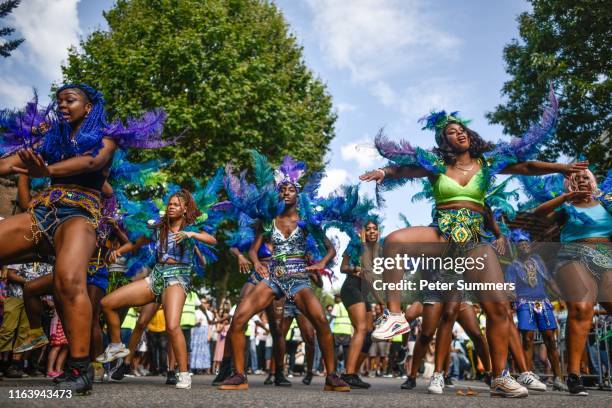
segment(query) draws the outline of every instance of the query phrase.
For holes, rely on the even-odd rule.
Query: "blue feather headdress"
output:
[[[517,243],[521,241],[526,241],[531,242],[531,238],[530,233],[526,231],[518,228],[517,229],[513,229],[509,231],[508,237],[511,242]]]

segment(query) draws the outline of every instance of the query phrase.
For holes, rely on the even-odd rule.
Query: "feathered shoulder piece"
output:
[[[600,194],[596,197],[608,212],[612,213],[612,170],[608,170],[606,177],[599,187]]]
[[[40,108],[36,91],[34,91],[34,96],[32,100],[26,104],[25,108],[21,110],[16,110],[6,109],[0,110],[0,158],[15,154],[19,149],[33,148],[42,140],[50,122],[53,114],[53,105],[51,104],[44,108]]]
[[[521,206],[522,209],[527,209],[534,208],[543,203],[561,195],[564,191],[564,177],[560,174],[553,174],[555,175],[541,176],[516,176],[516,178],[520,183],[523,188],[523,192],[528,197],[529,201]]]
[[[509,142],[500,141],[492,151],[485,153],[485,157],[490,166],[489,170],[491,175],[497,174],[502,170],[509,165],[534,159],[537,155],[543,144],[550,140],[554,136],[558,120],[559,106],[551,85],[549,93],[549,106],[544,109],[539,122],[534,124],[519,138],[514,138]]]
[[[166,112],[162,109],[157,109],[146,112],[139,118],[130,117],[125,122],[118,120],[112,123],[103,130],[104,137],[110,138],[115,141],[120,148],[125,149],[129,148],[144,149],[155,149],[165,147],[175,142],[177,139],[170,139],[166,140],[162,139],[164,124],[167,118]]]

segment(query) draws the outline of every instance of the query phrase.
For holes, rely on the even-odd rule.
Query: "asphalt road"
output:
[[[311,386],[302,385],[300,377],[292,378],[293,387],[283,388],[263,385],[264,376],[249,376],[250,389],[246,391],[220,391],[210,385],[212,376],[194,376],[192,390],[179,390],[164,384],[166,378],[156,377],[127,378],[121,383],[95,384],[92,395],[85,397],[77,397],[58,399],[35,398],[15,399],[16,390],[51,389],[49,380],[40,378],[16,380],[6,379],[0,382],[0,407],[78,407],[82,408],[101,407],[159,407],[170,408],[195,407],[280,407],[284,408],[363,407],[444,407],[448,408],[469,407],[573,407],[612,407],[612,391],[590,391],[589,397],[572,397],[562,392],[531,393],[528,398],[516,400],[489,397],[486,385],[476,382],[461,382],[453,388],[446,388],[443,395],[429,395],[426,388],[428,383],[419,379],[417,388],[411,391],[400,390],[401,379],[371,378],[367,380],[373,384],[369,390],[353,390],[348,393],[322,392],[324,378],[316,376]],[[463,390],[468,386],[480,394],[471,397],[457,396],[457,390]]]

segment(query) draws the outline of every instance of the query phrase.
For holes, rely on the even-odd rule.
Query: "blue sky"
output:
[[[497,140],[502,137],[501,128],[487,124],[484,114],[500,103],[500,90],[506,78],[502,56],[503,46],[518,35],[516,16],[529,9],[529,4],[521,0],[500,1],[354,0],[279,0],[275,3],[280,7],[298,40],[303,45],[306,64],[327,84],[337,110],[336,137],[331,144],[324,190],[330,191],[342,183],[356,182],[360,173],[384,164],[372,149],[372,138],[383,125],[391,138],[407,138],[414,144],[426,147],[433,146],[433,134],[420,130],[417,119],[433,108],[460,111],[463,117],[474,119],[470,126],[488,140]],[[60,64],[66,57],[68,48],[95,29],[106,27],[101,11],[113,6],[111,0],[24,0],[8,21],[26,41],[10,58],[1,60],[0,107],[21,106],[31,95],[31,89],[34,85],[45,98],[51,82],[59,82],[61,78]],[[410,197],[418,190],[417,186],[386,194],[385,233],[402,226],[397,214],[404,213],[413,225],[430,223],[430,206],[426,203],[411,204]],[[373,185],[362,185],[362,192],[372,195]]]

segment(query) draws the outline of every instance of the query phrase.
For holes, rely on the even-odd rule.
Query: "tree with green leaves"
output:
[[[12,51],[14,51],[25,39],[2,40],[2,37],[6,37],[12,34],[16,29],[9,27],[0,27],[0,55],[6,58],[10,56]],[[5,0],[0,2],[0,19],[4,18],[10,14],[19,4],[21,0]]]
[[[557,93],[560,107],[560,120],[556,136],[542,152],[542,159],[555,160],[561,153],[574,158],[585,156],[600,174],[612,165],[610,125],[612,82],[610,78],[612,66],[612,32],[610,3],[604,0],[529,0],[533,7],[532,11],[523,13],[518,17],[520,40],[514,39],[504,48],[504,56],[511,79],[503,85],[502,94],[507,98],[507,102],[496,107],[495,111],[487,115],[490,122],[503,125],[505,133],[519,137],[528,127],[530,122],[537,120],[540,111],[539,107],[546,99],[548,84],[552,83]]]
[[[324,168],[324,157],[334,133],[335,114],[332,108],[332,101],[324,83],[311,72],[303,61],[302,50],[280,11],[270,0],[118,0],[112,9],[104,13],[109,29],[95,31],[82,42],[80,49],[71,48],[66,65],[62,67],[65,82],[87,82],[104,93],[110,115],[122,117],[138,114],[148,109],[162,106],[168,114],[166,135],[183,135],[178,142],[163,153],[174,161],[168,172],[173,180],[180,183],[189,182],[192,177],[205,178],[212,176],[216,168],[232,160],[239,169],[250,167],[249,149],[256,149],[267,156],[272,163],[280,163],[284,155],[289,154],[305,162],[313,172]],[[220,259],[212,268],[212,279],[217,287],[217,294],[239,286],[239,282],[228,282],[228,269],[236,270],[236,262],[221,244]]]

